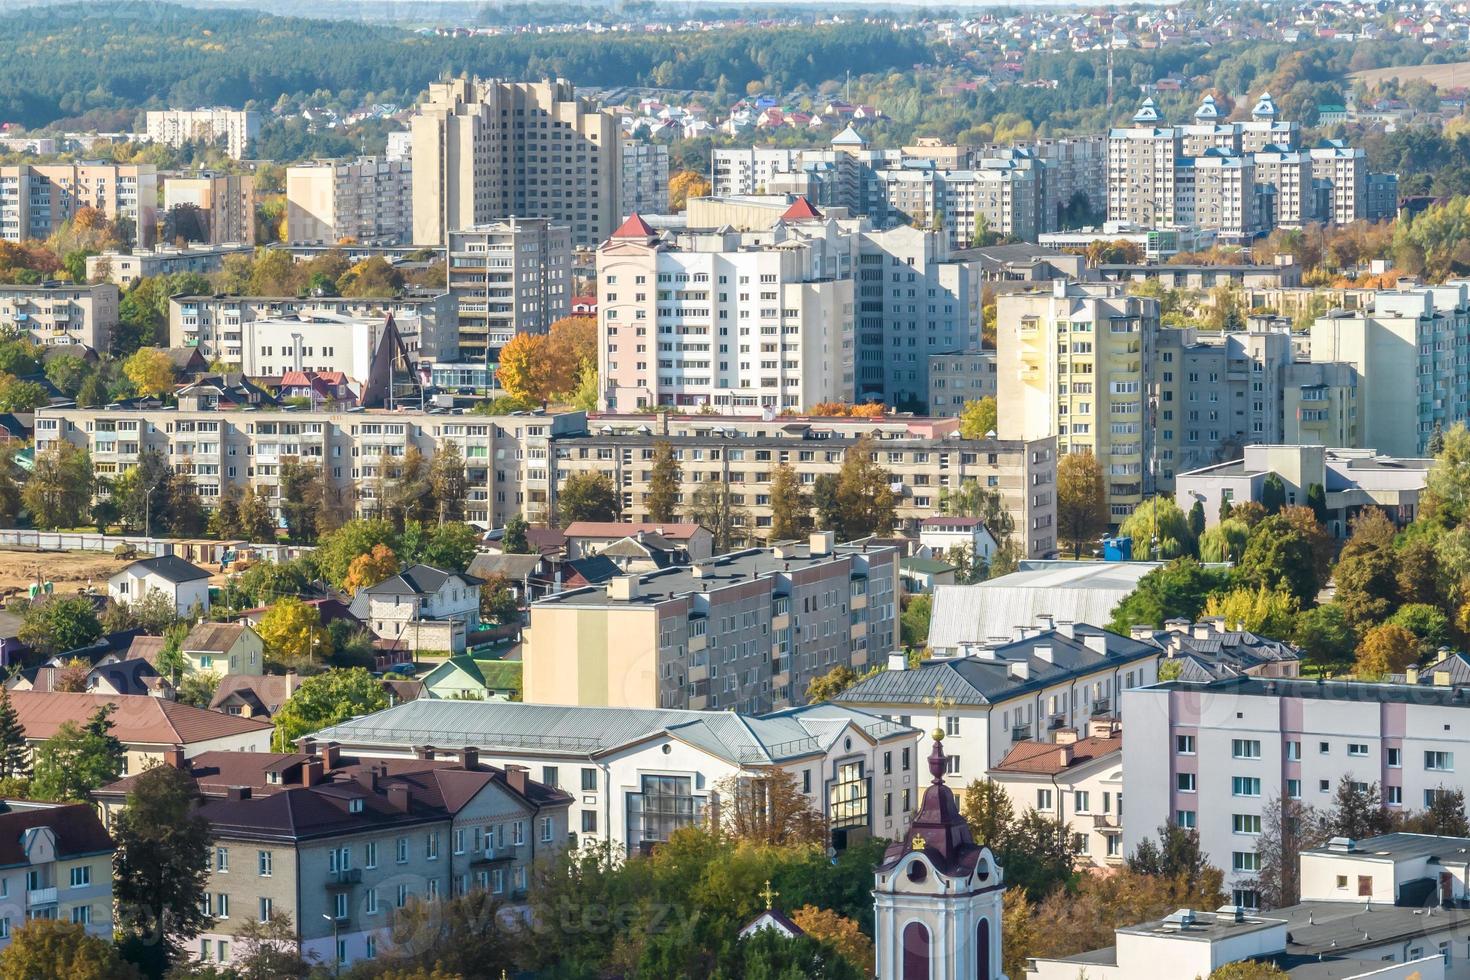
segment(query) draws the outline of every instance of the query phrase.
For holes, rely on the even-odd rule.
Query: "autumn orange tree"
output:
[[[857,922],[830,910],[806,904],[792,913],[792,921],[808,935],[829,945],[865,976],[875,961],[873,941],[863,934]]]
[[[515,336],[501,348],[496,374],[500,386],[510,397],[538,402],[548,397],[548,390],[551,384],[551,371],[547,336],[522,333]]]
[[[838,417],[883,418],[886,409],[882,403],[871,403],[855,404],[843,402],[822,402],[812,406],[805,412],[808,416],[833,418]]]
[[[825,816],[813,807],[811,799],[802,792],[794,774],[778,768],[754,774],[735,774],[715,784],[720,803],[720,826],[725,833],[738,841],[770,845],[825,845],[829,833]]]
[[[711,192],[710,182],[697,171],[683,170],[672,175],[669,181],[669,205],[671,210],[676,212],[686,209],[688,198],[706,196]]]
[[[344,584],[344,590],[350,594],[377,584],[397,573],[399,564],[396,554],[386,544],[379,544],[374,546],[371,552],[361,554],[350,562]]]

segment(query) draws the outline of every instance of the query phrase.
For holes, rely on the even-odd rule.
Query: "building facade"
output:
[[[931,416],[960,416],[966,403],[987,397],[996,398],[998,393],[997,352],[992,349],[932,354],[928,355],[928,370],[929,384],[928,407]]]
[[[432,84],[412,119],[413,203],[413,243],[428,246],[446,245],[449,232],[514,217],[545,218],[570,227],[573,244],[580,248],[595,247],[610,235],[624,215],[619,198],[622,178],[620,132],[616,116],[576,93],[572,83],[558,79],[534,83],[457,79]]]
[[[0,285],[0,329],[29,336],[36,343],[47,346],[84,345],[102,352],[109,351],[112,335],[118,324],[120,294],[117,286],[111,283],[86,284],[55,283],[36,285]]]
[[[461,357],[469,360],[496,361],[500,349],[519,333],[546,334],[553,322],[570,314],[572,286],[572,252],[570,227],[547,219],[512,218],[506,221],[449,231],[447,286],[455,300],[458,316],[458,344]]]
[[[82,926],[88,936],[111,942],[113,935],[113,864],[114,844],[90,804],[57,804],[7,800],[0,803],[0,908],[0,950],[10,945],[12,933],[33,919],[54,919]]]
[[[172,218],[173,237],[166,233],[163,237],[171,241],[178,237],[211,245],[231,243],[256,244],[255,213],[255,179],[252,175],[229,174],[206,174],[192,177],[167,177],[163,185],[165,222]],[[190,219],[182,220],[178,209],[184,209]]]
[[[664,214],[669,211],[668,183],[670,174],[669,149],[665,144],[644,142],[639,140],[623,139],[621,151],[621,208],[626,213]]]
[[[322,161],[307,165],[289,166],[286,171],[287,241],[332,244],[342,241],[397,244],[408,241],[412,231],[413,213],[411,164],[391,161],[380,157],[366,156],[351,160]]]
[[[124,165],[88,162],[60,164],[27,164],[0,166],[0,238],[15,242],[34,238],[45,239],[83,207],[98,209],[107,219],[123,224],[124,237],[136,245],[151,246],[157,238],[157,174],[152,164]]]
[[[228,243],[216,245],[198,245],[181,248],[160,244],[149,250],[137,249],[130,253],[108,252],[87,257],[86,267],[89,280],[104,280],[126,288],[144,277],[167,275],[183,272],[206,274],[220,270],[225,257],[232,255],[253,255],[253,246],[242,243],[235,244]]]
[[[251,140],[257,138],[260,122],[259,113],[252,110],[239,110],[218,107],[192,110],[171,109],[167,110],[151,110],[146,113],[146,132],[149,140],[173,147],[180,147],[189,142],[198,141],[211,145],[222,142],[229,157],[238,160],[244,158]]]

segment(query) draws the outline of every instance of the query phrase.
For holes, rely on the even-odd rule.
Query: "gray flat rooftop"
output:
[[[1400,832],[1354,841],[1352,850],[1344,850],[1326,846],[1303,850],[1303,854],[1326,855],[1345,857],[1408,859],[1434,857],[1441,855],[1454,855],[1459,862],[1470,861],[1470,838],[1463,838]]]

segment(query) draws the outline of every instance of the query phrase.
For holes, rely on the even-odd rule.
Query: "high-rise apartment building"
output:
[[[671,240],[661,237],[635,213],[598,251],[599,350],[603,408],[618,411],[661,405],[703,407],[734,414],[804,408],[825,401],[848,401],[853,389],[854,262],[858,236],[824,220],[803,199],[791,207],[779,232],[750,236],[732,231],[689,232]]]
[[[1310,151],[1314,179],[1327,182],[1329,198],[1328,211],[1322,219],[1341,224],[1367,217],[1367,190],[1368,180],[1366,154],[1361,148],[1349,147],[1341,140],[1324,140]]]
[[[621,135],[616,117],[587,98],[577,96],[572,83],[562,80],[526,83],[461,78],[432,84],[412,119],[413,201],[413,242],[423,245],[445,245],[448,232],[515,217],[541,217],[570,226],[573,244],[579,247],[595,247],[609,236],[621,219]]]
[[[997,371],[998,375],[999,435],[1002,439],[1036,439],[1056,436],[1059,452],[1092,451],[1107,481],[1110,512],[1114,523],[1124,519],[1154,486],[1154,427],[1149,402],[1161,367],[1155,348],[1159,334],[1159,307],[1154,299],[1129,296],[1116,284],[1055,282],[1048,290],[1002,294],[998,299]]]
[[[286,168],[287,241],[330,244],[345,240],[356,242],[394,244],[407,240],[413,227],[411,165],[366,155],[355,160],[325,161]]]
[[[146,134],[151,141],[177,148],[190,141],[201,141],[207,144],[223,143],[228,156],[237,160],[245,157],[250,141],[258,136],[260,123],[259,114],[252,110],[237,110],[225,108],[209,108],[193,110],[173,109],[146,112]]]
[[[513,219],[449,232],[447,287],[457,301],[460,357],[470,360],[498,360],[498,351],[518,333],[545,334],[553,322],[570,314],[572,267],[572,250],[569,226],[545,218]]]
[[[669,150],[667,144],[643,142],[639,140],[623,139],[621,151],[621,208],[628,213],[663,214],[669,210],[668,182],[670,173]]]
[[[1108,139],[1104,134],[1041,138],[1008,143],[983,144],[979,152],[988,157],[1023,154],[1040,161],[1042,194],[1040,232],[1052,232],[1084,222],[1084,212],[1105,213],[1107,201]]]
[[[96,208],[110,220],[131,227],[131,234],[123,235],[135,244],[149,247],[154,242],[157,229],[157,178],[153,164],[125,165],[93,162],[0,166],[0,239],[15,241],[47,237],[82,208]]]
[[[163,187],[165,228],[161,237],[167,242],[182,238],[187,242],[200,242],[208,244],[240,243],[254,245],[256,240],[254,197],[255,178],[249,175],[229,174],[202,174],[197,176],[165,178]]]

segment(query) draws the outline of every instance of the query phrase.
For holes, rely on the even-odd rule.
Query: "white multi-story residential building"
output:
[[[644,142],[639,140],[623,139],[621,151],[621,189],[620,206],[625,214],[640,212],[648,214],[663,214],[669,210],[668,182],[670,174],[669,149],[666,144]]]
[[[1456,759],[1470,758],[1465,734],[1464,661],[1458,654],[1422,671],[1410,671],[1408,682],[1372,683],[1315,679],[1237,677],[1200,684],[1170,682],[1124,693],[1124,792],[1129,802],[1123,828],[1126,853],[1166,822],[1196,830],[1208,861],[1226,871],[1226,888],[1235,890],[1236,904],[1255,905],[1252,881],[1260,870],[1261,821],[1274,801],[1293,798],[1308,806],[1329,806],[1341,780],[1378,786],[1384,806],[1396,814],[1426,808],[1440,790],[1466,790],[1462,771],[1457,776]]]
[[[393,298],[207,296],[176,296],[169,299],[169,338],[171,347],[197,347],[205,358],[239,363],[245,325],[257,320],[317,314],[382,321],[391,316],[410,356],[415,361],[452,361],[457,357],[455,299],[449,292],[411,293]]]
[[[967,656],[922,661],[917,667],[907,667],[900,656],[890,657],[888,669],[863,678],[835,699],[838,704],[879,714],[905,725],[926,728],[925,719],[933,719],[935,691],[941,684],[944,701],[944,748],[950,774],[960,786],[985,777],[1006,759],[1017,744],[1046,740],[1056,749],[1055,734],[1063,731],[1063,743],[1097,719],[1116,718],[1118,696],[1127,690],[1155,683],[1161,650],[1155,645],[1080,624],[1022,628],[1020,638],[977,647]],[[1053,815],[1068,821],[1074,815],[1075,800],[1054,800]],[[1106,833],[1119,833],[1120,805],[1101,829]],[[932,751],[932,738],[920,738],[921,755]],[[1018,808],[1035,805],[1036,797],[1015,800]],[[1104,814],[1100,795],[1094,813]]]
[[[1298,228],[1315,218],[1318,212],[1314,188],[1313,162],[1309,154],[1300,150],[1285,150],[1274,147],[1268,147],[1253,154],[1255,170],[1254,177],[1257,187],[1271,189],[1274,195],[1274,224],[1279,227]]]
[[[243,243],[230,244],[197,245],[181,248],[161,244],[149,249],[137,249],[130,253],[112,251],[86,257],[86,273],[90,280],[105,280],[123,287],[129,287],[141,278],[187,272],[205,274],[220,270],[225,257],[232,255],[254,255],[254,246]]]
[[[518,333],[545,334],[554,321],[569,315],[572,290],[572,246],[569,226],[543,218],[512,218],[506,221],[449,231],[447,283],[457,307],[459,356],[467,360],[497,361],[499,350]]]
[[[326,161],[286,168],[287,234],[288,241],[332,244],[346,239],[353,242],[398,243],[407,241],[412,229],[413,213],[411,165],[369,155],[352,160]]]
[[[813,532],[809,542],[779,542],[773,547],[738,551],[693,564],[619,576],[605,583],[551,594],[532,604],[524,650],[524,695],[527,702],[620,707],[718,709],[757,712],[803,703],[808,684],[839,665],[861,670],[893,647],[897,637],[898,551],[890,546],[834,545],[833,532]]]
[[[556,706],[529,703],[421,699],[323,729],[315,738],[341,744],[342,750],[366,758],[407,758],[423,745],[456,746],[467,741],[483,762],[502,767],[521,766],[543,783],[576,793],[569,824],[579,843],[605,841],[629,855],[644,853],[680,828],[707,822],[737,782],[776,768],[793,776],[812,805],[827,817],[836,846],[868,834],[894,838],[902,832],[924,787],[915,750],[916,731],[866,712],[823,703],[757,716],[728,711]]]
[[[1127,295],[1117,284],[1070,283],[1058,280],[1045,290],[1007,293],[998,297],[997,365],[1000,438],[1033,439],[1057,436],[1059,452],[1088,451],[1095,455],[1107,480],[1110,512],[1114,521],[1122,521],[1155,485],[1155,426],[1150,425],[1150,401],[1161,371],[1168,369],[1156,354],[1160,333],[1158,301]]]
[[[165,237],[169,242],[180,236],[188,242],[201,242],[213,245],[232,243],[254,244],[256,240],[254,196],[255,177],[249,175],[231,174],[203,174],[189,177],[167,177],[164,182]]]
[[[818,216],[808,203],[800,199],[790,210],[791,224],[753,237],[732,231],[690,232],[671,240],[661,237],[635,213],[602,247],[597,254],[601,403],[606,409],[623,412],[646,406],[705,407],[732,414],[802,408],[823,402],[850,400],[853,388],[854,262],[857,236]]]
[[[1356,448],[1372,448],[1392,457],[1422,456],[1436,427],[1447,430],[1456,422],[1470,417],[1470,396],[1467,392],[1467,367],[1460,352],[1470,340],[1470,282],[1454,281],[1442,285],[1373,293],[1371,309],[1335,310],[1317,319],[1311,326],[1310,358],[1314,362],[1341,362],[1351,366],[1357,397]]]
[[[511,218],[545,218],[570,227],[573,244],[580,248],[595,247],[609,236],[623,216],[621,202],[620,130],[616,116],[587,98],[577,96],[571,83],[561,79],[532,83],[459,79],[433,83],[412,118],[413,202],[413,243],[438,247],[447,243],[448,232]]]
[[[0,165],[0,238],[10,241],[47,237],[82,208],[96,208],[109,220],[123,223],[126,239],[144,247],[153,244],[157,228],[157,175],[152,164],[121,165],[108,163],[84,162],[80,163]]]
[[[260,122],[259,113],[252,110],[238,110],[226,108],[207,108],[194,110],[151,110],[146,113],[146,132],[149,140],[174,147],[182,147],[186,142],[197,141],[212,144],[222,141],[229,157],[239,160],[245,156],[249,142],[258,136]]]
[[[366,318],[325,311],[306,311],[286,315],[249,320],[241,324],[239,346],[225,345],[222,355],[249,377],[279,377],[289,372],[339,372],[355,385],[362,386],[364,400],[369,402],[368,387],[382,384],[381,378],[396,367],[401,371],[409,371],[408,354],[391,318]]]
[[[812,152],[796,149],[751,146],[741,147],[717,148],[713,150],[713,167],[712,196],[726,197],[768,194],[771,183],[780,176],[799,170],[803,153]]]
[[[36,285],[0,285],[0,330],[28,335],[36,343],[48,346],[79,344],[104,352],[110,350],[111,337],[118,324],[120,294],[117,286],[111,283],[83,284],[51,283]]]
[[[1042,163],[1042,200],[1040,232],[1050,232],[1075,225],[1081,216],[1079,206],[1085,202],[1085,208],[1099,214],[1106,211],[1108,140],[1104,134],[1078,136],[1037,138],[1004,144],[998,143],[984,144],[978,151],[988,157],[1023,152]],[[1063,214],[1072,211],[1072,224],[1063,223]]]
[[[1124,858],[1120,828],[1122,812],[1122,738],[1115,720],[1108,717],[1088,721],[1085,732],[1070,728],[1057,729],[1051,741],[1031,740],[1017,742],[988,773],[988,779],[1006,791],[1015,809],[1031,809],[1062,822],[1071,836],[1077,863],[1082,866],[1109,867],[1122,865]]]
[[[1328,211],[1322,218],[1343,225],[1368,216],[1367,188],[1368,180],[1366,155],[1364,149],[1347,146],[1342,140],[1325,140],[1309,151],[1314,179],[1327,182],[1329,196]]]

